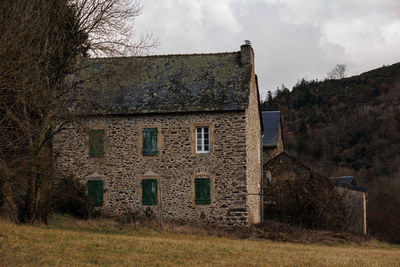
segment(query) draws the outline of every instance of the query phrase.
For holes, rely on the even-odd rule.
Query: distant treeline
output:
[[[300,160],[310,163],[316,171],[326,176],[345,175],[355,175],[359,184],[369,187],[369,200],[368,219],[371,233],[400,243],[400,193],[400,136],[400,63],[380,68],[353,77],[340,79],[327,79],[323,81],[301,79],[291,90],[283,86],[273,93],[268,92],[267,98],[262,102],[262,110],[280,110],[282,114],[282,121],[285,147],[288,152],[297,156]],[[391,225],[386,234],[378,225],[383,223]],[[393,234],[392,231],[397,231],[397,235]]]

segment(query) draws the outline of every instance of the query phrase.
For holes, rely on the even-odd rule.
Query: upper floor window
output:
[[[143,128],[142,131],[142,155],[145,156],[157,156],[158,154],[158,128]]]
[[[196,127],[196,153],[209,153],[210,151],[210,136],[209,127]]]
[[[104,156],[104,129],[93,129],[89,131],[89,156],[92,158],[100,158]]]

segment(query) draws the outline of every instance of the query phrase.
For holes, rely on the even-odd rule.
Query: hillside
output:
[[[374,223],[370,216],[379,217],[384,222],[388,220],[397,224],[400,220],[400,198],[398,194],[400,185],[400,63],[389,65],[355,76],[338,80],[312,81],[301,80],[291,91],[286,88],[278,90],[276,95],[263,103],[263,109],[272,110],[281,110],[285,147],[288,152],[295,155],[301,160],[308,163],[317,171],[327,176],[344,175],[356,175],[358,183],[369,188],[369,222]]]
[[[364,183],[381,178],[399,174],[400,164],[400,63],[377,69],[352,77],[339,80],[311,81],[302,80],[290,91],[286,88],[279,90],[271,102],[264,103],[263,109],[279,109],[282,113],[282,119],[286,149],[302,159],[316,163],[316,167],[330,175],[349,174],[343,172],[350,172],[357,175],[358,179]]]

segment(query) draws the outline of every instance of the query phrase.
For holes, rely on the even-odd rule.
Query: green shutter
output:
[[[143,146],[142,147],[142,154],[145,156],[154,156],[158,155],[157,141],[158,135],[158,128],[143,128],[142,131]]]
[[[103,185],[104,185],[102,180],[91,180],[89,181],[88,182],[88,194],[91,199],[92,199],[95,206],[102,206],[103,204]]]
[[[143,180],[142,181],[142,204],[145,205],[156,205],[157,203],[157,179],[145,179]]]
[[[196,178],[195,181],[195,203],[198,204],[210,204],[211,202],[210,182],[210,178]]]
[[[104,129],[98,129],[96,130],[90,130],[89,135],[89,156],[93,158],[97,158],[105,156],[104,155]]]

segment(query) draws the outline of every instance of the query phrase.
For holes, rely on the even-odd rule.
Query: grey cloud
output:
[[[159,39],[161,44],[155,54],[221,52],[238,50],[244,39],[251,39],[256,55],[256,69],[263,95],[268,90],[273,90],[283,83],[290,88],[301,78],[314,79],[323,79],[331,68],[338,63],[348,64],[350,74],[355,74],[379,66],[396,62],[398,58],[397,48],[400,44],[400,38],[395,37],[397,33],[393,23],[400,17],[400,1],[388,0],[341,0],[335,1],[325,0],[303,1],[275,0],[215,0],[211,1],[201,0],[145,0],[144,11],[135,24],[138,30],[149,30]],[[384,30],[388,28],[392,31]]]

